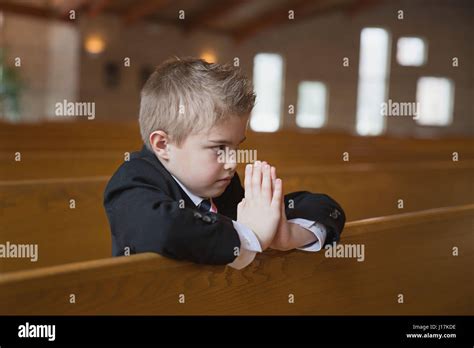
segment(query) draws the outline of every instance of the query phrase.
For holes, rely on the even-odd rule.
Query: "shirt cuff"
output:
[[[297,224],[302,227],[312,232],[316,236],[317,240],[314,242],[304,246],[295,249],[306,251],[315,252],[321,250],[325,242],[327,233],[325,226],[317,222],[305,219],[299,218],[288,220],[289,223]]]
[[[239,270],[249,265],[253,261],[255,257],[257,252],[262,252],[261,246],[258,240],[253,231],[244,225],[233,220],[233,225],[239,236],[241,246],[239,251],[239,255],[233,262],[228,264],[230,267],[235,268]]]

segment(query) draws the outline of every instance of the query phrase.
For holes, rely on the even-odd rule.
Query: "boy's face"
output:
[[[249,115],[232,118],[211,128],[210,130],[195,134],[189,135],[179,148],[173,144],[169,144],[169,159],[162,162],[171,174],[172,174],[188,189],[193,193],[201,197],[215,197],[219,196],[223,193],[230,182],[230,178],[235,174],[236,166],[235,156],[230,160],[224,155],[218,156],[223,152],[238,149],[240,143],[244,141],[249,119]]]

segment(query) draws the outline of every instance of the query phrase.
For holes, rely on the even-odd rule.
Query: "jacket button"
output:
[[[332,211],[330,215],[333,219],[337,219],[341,213],[336,209],[334,209],[333,213]]]
[[[209,223],[210,221],[211,223],[211,218],[208,216],[206,215],[202,217],[202,220]]]
[[[194,217],[200,219],[202,218],[202,214],[198,212],[194,212]]]

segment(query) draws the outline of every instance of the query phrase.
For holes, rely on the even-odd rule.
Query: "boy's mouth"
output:
[[[226,179],[221,179],[217,181],[219,182],[230,182],[231,180],[231,178],[224,178]]]
[[[234,176],[230,176],[219,180],[217,181],[231,181],[233,177]]]
[[[230,183],[230,182],[232,179],[232,177],[226,177],[228,178],[224,178],[216,181],[219,183]]]

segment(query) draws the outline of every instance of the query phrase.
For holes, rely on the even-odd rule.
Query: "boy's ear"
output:
[[[149,139],[152,149],[155,153],[158,156],[162,159],[167,160],[169,159],[169,154],[170,150],[169,143],[169,137],[166,132],[165,132],[161,130],[158,130],[151,133]]]

